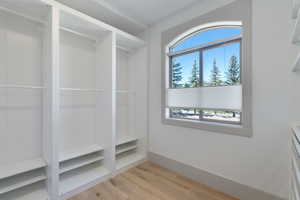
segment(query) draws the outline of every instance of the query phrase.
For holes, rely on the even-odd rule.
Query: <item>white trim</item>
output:
[[[183,54],[187,52],[213,45],[221,44],[225,42],[233,40],[242,39],[241,35],[224,39],[226,40],[219,40],[202,45],[176,52],[170,52],[170,48],[182,41],[188,39],[186,38],[191,37],[198,33],[206,31],[212,29],[223,27],[242,27],[242,21],[219,21],[217,22],[208,23],[198,26],[194,27],[186,31],[175,38],[170,43],[166,45],[165,52],[165,71],[167,72],[165,75],[165,86],[164,90],[166,91],[165,96],[165,100],[169,99],[168,98],[167,94],[169,90],[169,72],[170,68],[169,57],[171,56]],[[243,127],[239,124],[242,123],[242,118],[238,125],[232,123],[233,127],[228,126],[228,123],[222,121],[216,122],[208,122],[204,120],[195,121],[182,119],[170,118],[164,114],[163,121],[164,123],[172,125],[178,125],[188,127],[198,128],[201,129],[210,130],[209,126],[213,126],[212,129],[218,132],[222,132],[222,130],[227,133],[233,133],[238,135],[241,134],[247,136],[251,136],[249,129]],[[167,101],[163,103],[166,110],[168,108]],[[239,111],[241,112],[243,108],[243,105]],[[242,106],[244,101],[242,97]],[[217,109],[212,108],[213,111]],[[217,110],[222,110],[221,108]],[[223,110],[228,110],[227,108]],[[191,124],[190,126],[187,124]],[[241,54],[242,57],[242,51]]]
[[[45,24],[46,22],[40,19],[24,14],[10,9],[5,7],[0,6],[0,10],[2,10],[2,11],[10,13],[26,19],[32,21],[42,24]]]
[[[180,41],[184,39],[190,35],[193,35],[198,32],[204,31],[208,29],[219,27],[224,27],[237,26],[241,26],[243,25],[241,21],[218,21],[220,22],[215,22],[203,24],[190,29],[187,31],[179,35],[169,43],[166,47],[166,51],[166,52],[170,52],[167,49],[169,49],[173,46]]]
[[[174,52],[166,52],[166,53],[169,57],[172,56],[178,55],[190,52],[197,51],[197,50],[207,48],[216,45],[225,44],[225,45],[230,42],[232,42],[232,43],[240,41],[242,39],[242,35],[238,35],[236,36],[235,36],[227,38],[220,40],[218,40],[204,44],[205,45],[200,45],[193,47],[178,51]],[[184,40],[187,38],[183,39]],[[169,48],[168,49],[169,51]]]
[[[42,2],[46,4],[57,8],[61,11],[68,13],[88,22],[93,24],[98,27],[102,28],[108,31],[110,31],[116,33],[117,37],[125,38],[130,41],[134,43],[138,44],[138,46],[143,46],[145,45],[145,41],[141,40],[141,39],[134,36],[130,34],[112,26],[96,19],[90,16],[76,10],[64,5],[64,4],[59,3],[54,0],[41,0]]]
[[[250,137],[252,136],[252,131],[251,86],[251,19],[248,15],[249,18],[235,21],[228,20],[228,21],[217,20],[214,22],[206,22],[204,21],[202,25],[194,26],[194,23],[191,23],[190,29],[186,30],[189,26],[189,22],[186,23],[165,31],[162,35],[161,53],[162,53],[162,87],[161,96],[162,100],[161,109],[161,118],[163,124],[184,127],[193,128],[221,133]],[[204,120],[195,121],[169,118],[166,111],[167,107],[166,108],[167,100],[166,91],[169,87],[170,70],[169,55],[170,48],[179,42],[200,32],[215,28],[219,28],[222,27],[242,27],[244,31],[242,35],[243,37],[241,41],[241,57],[243,58],[241,61],[241,83],[243,86],[242,97],[242,108],[244,111],[241,117],[241,123],[237,125],[232,123],[233,127],[228,127],[228,124],[223,122],[208,122]],[[222,15],[215,18],[219,18],[222,19]],[[243,24],[245,20],[248,24]],[[199,16],[199,20],[201,23],[201,19]],[[195,19],[191,21],[195,22]]]
[[[251,186],[244,185],[233,180],[231,180],[223,176],[216,174],[210,172],[188,164],[167,157],[163,155],[158,154],[154,152],[149,152],[149,160],[163,167],[178,173],[184,176],[200,183],[208,186],[218,191],[222,192],[238,199],[245,200],[284,200],[284,199],[274,195],[255,188],[249,187]]]
[[[90,0],[102,6],[107,9],[123,18],[124,18],[139,26],[139,27],[143,29],[147,29],[149,26],[145,24],[138,20],[134,19],[131,17],[125,14],[118,9],[114,6],[102,0]]]

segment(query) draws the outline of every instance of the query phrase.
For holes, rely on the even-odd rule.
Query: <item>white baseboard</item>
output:
[[[153,162],[161,166],[183,175],[191,179],[206,185],[214,189],[224,193],[242,200],[284,200],[281,198],[273,195],[250,187],[224,178],[196,168],[165,157],[155,153],[149,152],[148,155],[148,159]]]

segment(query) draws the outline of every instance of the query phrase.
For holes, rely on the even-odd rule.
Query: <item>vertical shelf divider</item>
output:
[[[59,200],[59,176],[58,149],[58,141],[57,134],[58,136],[59,116],[59,15],[59,9],[52,6],[50,6],[51,12],[48,17],[47,23],[46,36],[46,44],[45,46],[47,54],[45,61],[46,63],[45,77],[46,81],[47,89],[45,93],[46,98],[44,98],[46,108],[45,117],[45,124],[46,134],[45,149],[46,157],[48,165],[47,171],[48,179],[48,191],[50,200]]]
[[[101,138],[99,134],[97,140],[102,140],[106,144],[104,148],[105,149],[104,154],[104,166],[112,172],[114,171],[115,165],[115,160],[114,156],[115,152],[114,148],[115,140],[115,106],[116,98],[114,93],[115,87],[115,81],[116,77],[115,73],[116,63],[115,59],[116,55],[116,38],[114,32],[109,32],[101,41],[97,43],[97,62],[96,73],[98,77],[96,82],[97,88],[101,88],[104,89],[103,95],[101,99],[97,99],[97,103],[96,107],[97,111],[96,117],[97,121],[96,130],[98,133],[102,133]]]

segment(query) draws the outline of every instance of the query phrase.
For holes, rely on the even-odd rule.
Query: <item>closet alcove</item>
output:
[[[0,155],[0,199],[7,200],[18,200],[47,199],[52,200],[65,199],[118,173],[146,159],[147,139],[147,128],[146,124],[147,110],[147,58],[147,47],[144,41],[107,24],[52,0],[2,0],[0,4]]]

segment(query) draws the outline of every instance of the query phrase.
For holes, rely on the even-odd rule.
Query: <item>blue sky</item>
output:
[[[216,48],[205,50],[203,53],[203,65],[204,81],[209,82],[210,75],[212,68],[213,64],[213,60],[216,59],[217,65],[225,81],[225,72],[228,66],[229,60],[232,55],[235,55],[240,59],[239,55],[240,47],[239,43],[232,43],[232,44]],[[242,30],[241,28],[218,28],[220,29],[215,29],[202,32],[184,40],[173,48],[172,51],[177,51],[208,43],[213,41],[222,39],[230,37],[241,34]],[[189,80],[194,62],[196,59],[197,67],[199,67],[199,56],[200,58],[198,51],[193,53],[187,54],[180,56],[175,57],[175,62],[179,62],[183,67],[183,79],[180,83],[184,83]]]

